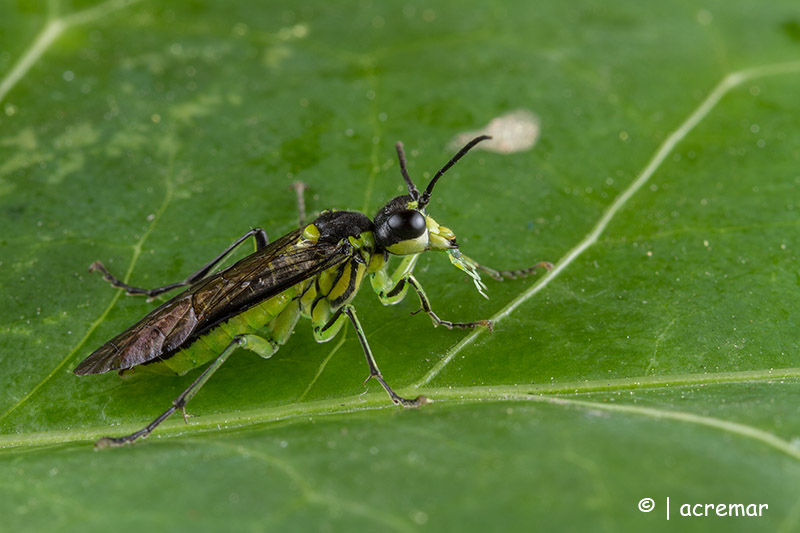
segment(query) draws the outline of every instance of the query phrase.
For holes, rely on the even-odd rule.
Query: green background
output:
[[[306,530],[739,530],[792,531],[800,529],[800,367],[798,363],[800,158],[800,15],[795,1],[635,2],[308,2],[234,3],[208,2],[1,2],[0,33],[0,515],[8,530]],[[189,425],[172,418],[147,440],[129,448],[93,452],[93,439],[133,431],[158,415],[193,378],[74,376],[70,371],[83,358],[156,305],[115,291],[86,268],[97,259],[135,285],[152,287],[182,279],[251,227],[262,226],[273,240],[297,225],[292,180],[309,183],[308,209],[357,209],[371,214],[403,188],[392,146],[404,140],[411,173],[421,184],[453,154],[451,139],[518,108],[538,115],[542,134],[533,150],[511,154],[472,152],[439,183],[428,212],[455,231],[465,253],[496,268],[520,268],[544,259],[557,263],[550,276],[489,284],[489,301],[440,255],[423,256],[416,271],[440,317],[452,320],[496,319],[493,334],[434,329],[412,299],[385,309],[367,287],[354,301],[384,376],[401,394],[426,394],[437,402],[418,411],[394,408],[376,383],[361,385],[368,371],[353,331],[325,345],[314,344],[308,322],[300,322],[290,342],[268,362],[244,350],[233,356],[189,405]],[[770,509],[760,518],[680,517],[685,503],[767,503]],[[644,497],[656,500],[651,513],[637,510]]]

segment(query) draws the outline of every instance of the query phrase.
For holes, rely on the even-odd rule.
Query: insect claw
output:
[[[117,447],[123,446],[129,442],[123,438],[104,437],[97,440],[94,445],[94,449],[97,450],[108,448]]]
[[[98,450],[114,446],[114,439],[107,437],[103,437],[95,442],[94,447],[95,450]]]
[[[421,306],[420,308],[410,313],[411,316],[413,316],[423,311],[423,309]]]
[[[395,399],[395,403],[399,404],[407,408],[417,408],[434,402],[430,399],[423,395],[420,395],[415,398],[410,400],[399,396]]]
[[[103,263],[99,261],[95,261],[95,262],[91,264],[89,268],[89,272],[93,272],[98,271],[102,274],[105,280],[111,282],[115,281],[113,277],[106,268]]]
[[[185,424],[189,425],[188,424],[188,418],[192,415],[187,414],[186,409],[185,411],[185,406],[181,406],[180,408],[182,413]]]

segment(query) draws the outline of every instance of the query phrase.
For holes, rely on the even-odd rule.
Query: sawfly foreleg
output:
[[[491,331],[493,327],[493,323],[489,320],[482,320],[470,322],[453,322],[440,319],[433,311],[431,307],[430,302],[420,283],[414,276],[409,274],[404,280],[417,292],[420,300],[421,308],[413,314],[423,311],[430,316],[435,326],[441,325],[449,329],[457,328],[462,329],[472,329],[479,326],[484,327]]]
[[[369,368],[370,374],[365,381],[365,383],[371,379],[376,379],[385,390],[390,397],[393,403],[407,407],[417,407],[431,402],[427,397],[421,395],[413,399],[407,399],[396,394],[383,378],[375,360],[362,327],[356,315],[355,309],[350,305],[344,305],[332,318],[328,323],[332,323],[341,318],[342,313],[348,317],[353,325],[365,355]]]
[[[236,349],[240,347],[248,349],[255,352],[262,357],[267,358],[271,356],[277,348],[273,343],[255,335],[243,335],[235,335],[230,343],[217,358],[194,382],[175,399],[170,407],[144,428],[134,433],[121,437],[104,437],[95,442],[95,448],[117,447],[133,443],[140,438],[146,437],[160,424],[176,411],[180,409],[186,421],[185,405],[198,393],[200,389]]]
[[[511,270],[496,270],[474,262],[477,270],[484,272],[497,281],[502,281],[505,279],[516,279],[520,277],[526,277],[542,267],[547,271],[552,270],[553,264],[549,262],[545,261],[540,262],[531,267],[525,269]]]
[[[268,239],[265,231],[260,228],[254,228],[241,237],[220,254],[196,272],[192,274],[183,281],[152,289],[144,289],[131,286],[118,279],[110,273],[100,260],[92,264],[89,269],[90,272],[97,271],[101,272],[105,280],[113,286],[117,288],[125,289],[128,294],[133,295],[145,295],[151,298],[180,287],[190,285],[206,277],[212,269],[232,251],[249,237],[254,237],[256,246],[256,250],[262,250],[268,243]]]
[[[410,255],[403,258],[400,264],[390,276],[385,266],[373,274],[371,278],[371,283],[374,290],[384,305],[393,305],[398,303],[404,299],[408,289],[406,282],[406,278],[410,275],[415,265],[419,258],[419,255]]]
[[[441,325],[449,329],[457,328],[464,329],[470,329],[480,326],[485,327],[491,330],[493,326],[492,322],[488,320],[483,320],[472,322],[454,322],[443,320],[433,311],[429,300],[419,281],[411,274],[419,256],[413,255],[405,258],[394,272],[390,276],[385,269],[375,273],[372,278],[372,285],[384,305],[396,304],[404,299],[409,286],[413,287],[420,299],[421,309],[411,314],[423,311],[430,316],[435,326]]]

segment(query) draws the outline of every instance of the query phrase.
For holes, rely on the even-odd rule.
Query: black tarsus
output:
[[[496,270],[480,264],[476,264],[477,269],[488,274],[489,276],[498,281],[502,281],[505,279],[516,279],[519,277],[526,277],[538,269],[542,268],[549,272],[553,269],[553,264],[546,261],[542,261],[529,268],[513,270]]]

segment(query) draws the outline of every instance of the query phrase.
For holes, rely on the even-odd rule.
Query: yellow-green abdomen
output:
[[[219,356],[231,342],[236,334],[256,334],[270,343],[275,351],[286,342],[299,316],[299,300],[295,299],[300,288],[306,284],[300,284],[258,304],[251,308],[228,319],[200,336],[188,346],[166,358],[145,366],[148,371],[182,375],[193,369],[204,365]],[[272,353],[258,353],[265,358]]]

